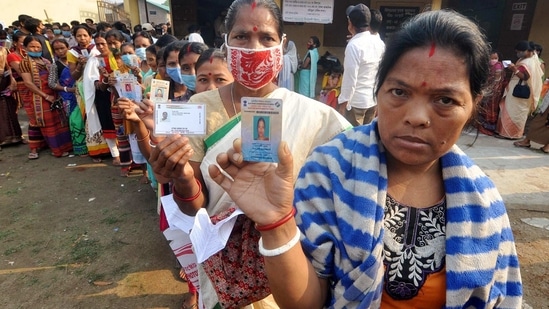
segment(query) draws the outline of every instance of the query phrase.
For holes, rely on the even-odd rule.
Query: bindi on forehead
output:
[[[432,57],[434,55],[436,48],[436,44],[433,42],[432,41],[431,47],[429,53],[429,57]]]
[[[427,85],[427,84],[424,80],[421,85],[421,87],[426,87]]]
[[[255,8],[256,8],[257,4],[255,0],[254,0],[251,5],[252,12]]]
[[[254,26],[253,29],[254,32],[257,32],[258,31],[258,27],[256,26]]]

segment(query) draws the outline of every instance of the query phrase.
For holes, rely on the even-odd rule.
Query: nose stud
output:
[[[425,126],[430,126],[431,122],[429,120],[425,122]]]

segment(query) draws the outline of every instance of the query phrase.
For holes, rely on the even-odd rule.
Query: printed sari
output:
[[[31,149],[37,149],[47,145],[52,151],[53,155],[59,157],[64,153],[72,150],[72,144],[68,124],[65,113],[62,109],[51,110],[51,103],[39,95],[31,92],[32,99],[24,105],[24,107],[29,119],[29,145]],[[48,85],[49,68],[50,62],[43,57],[41,64],[30,57],[23,59],[20,65],[22,73],[30,73],[32,77],[34,85],[47,95],[55,98],[56,94]]]

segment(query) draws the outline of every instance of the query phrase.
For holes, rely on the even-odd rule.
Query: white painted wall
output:
[[[52,22],[65,22],[69,23],[72,20],[77,20],[83,23],[86,18],[92,18],[96,23],[98,19],[98,12],[96,0],[2,0],[0,7],[0,21],[6,27],[16,20],[20,14],[26,14],[39,19],[46,23],[46,18],[45,9]]]

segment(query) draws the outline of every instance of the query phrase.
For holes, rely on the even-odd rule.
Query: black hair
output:
[[[73,35],[74,36],[76,37],[77,32],[79,29],[83,29],[91,36],[92,34],[91,30],[88,26],[84,25],[77,25],[79,26],[75,26],[71,31]]]
[[[104,31],[108,28],[112,28],[112,25],[106,22],[101,22],[97,23],[96,27],[96,31],[99,32]]]
[[[309,38],[311,38],[316,48],[320,47],[321,45],[321,43],[318,37],[316,36],[312,36]]]
[[[167,47],[163,47],[161,48],[157,51],[156,52],[156,58],[158,62],[159,58],[160,60],[161,58],[164,63],[165,66],[164,56],[165,48]]]
[[[35,35],[27,35],[23,42],[23,44],[26,48],[30,42],[36,41],[40,43],[41,45],[41,41],[37,38],[39,37]]]
[[[370,9],[371,16],[370,27],[372,33],[378,33],[381,28],[383,18],[380,10],[376,9]]]
[[[32,34],[33,34],[37,33],[39,26],[41,22],[39,19],[30,17],[29,19],[25,20],[24,28]]]
[[[136,33],[142,31],[142,28],[141,24],[138,24],[133,27],[134,33]]]
[[[192,52],[193,53],[200,55],[209,48],[206,44],[198,42],[188,42],[184,44],[182,49],[181,49],[178,57],[178,61],[181,61],[183,57],[187,54]]]
[[[86,24],[89,20],[93,25],[94,21],[94,20],[90,18],[86,18],[85,20]]]
[[[76,20],[73,20],[70,22],[71,26],[75,26],[79,24],[80,24],[80,22]]]
[[[214,58],[222,59],[221,60],[226,62],[226,58],[225,55],[220,49],[216,48],[209,48],[201,53],[195,65],[195,70],[198,71],[199,67],[203,64],[207,62],[209,62]]]
[[[113,23],[112,26],[118,30],[122,31],[128,27],[123,23],[121,21],[117,21]]]
[[[166,46],[164,49],[163,55],[162,58],[165,63],[167,62],[167,59],[170,53],[174,51],[180,52],[183,47],[184,47],[185,43],[186,42],[180,41],[174,41]]]
[[[179,40],[174,36],[170,34],[165,34],[158,38],[155,44],[157,47],[162,48],[166,47],[167,46],[171,43]]]
[[[115,29],[110,29],[105,35],[105,39],[108,39],[109,37],[113,37],[118,41],[123,43],[127,41],[126,40],[125,38],[119,30]]]
[[[133,43],[129,42],[125,42],[121,45],[120,49],[122,50],[124,47],[128,46],[132,47],[132,48],[135,52],[135,45],[134,47]]]
[[[21,23],[25,23],[28,19],[32,18],[32,16],[24,14],[20,14],[18,17],[18,22]]]
[[[415,16],[404,24],[402,28],[396,33],[387,44],[385,52],[379,65],[376,81],[375,95],[377,95],[387,76],[401,57],[412,49],[435,45],[441,48],[452,50],[457,57],[461,57],[465,60],[466,68],[469,78],[470,89],[474,99],[483,94],[488,81],[490,49],[485,37],[476,24],[464,16],[454,11],[446,10],[438,10],[425,12]]]
[[[25,37],[28,35],[26,34],[21,31],[16,31],[18,32],[13,33],[12,38],[12,42],[14,43],[18,42],[21,37]]]
[[[151,45],[147,47],[145,51],[146,52],[152,53],[155,54],[156,57],[157,51],[155,45]]]
[[[342,65],[338,64],[340,65],[335,65],[331,68],[329,73],[330,75],[333,74],[343,74],[344,69]]]
[[[136,38],[141,36],[149,40],[149,41],[151,45],[154,44],[153,41],[152,37],[149,32],[145,31],[137,31],[139,32],[135,32],[132,36],[132,41],[135,41]]]
[[[277,24],[277,32],[280,39],[282,39],[283,33],[283,24],[282,15],[279,7],[274,1],[270,0],[235,0],[228,9],[227,14],[225,20],[225,28],[228,34],[231,31],[236,21],[236,18],[240,9],[246,5],[250,6],[254,5],[256,7],[264,7],[271,13],[275,20]]]
[[[523,41],[519,41],[515,46],[515,50],[522,51],[534,51],[534,46],[530,43],[534,43],[524,40]]]
[[[541,54],[543,50],[543,49],[542,45],[535,43],[534,44],[534,48],[536,52],[537,50],[538,56],[541,56]]]
[[[63,38],[58,38],[60,39],[54,39],[51,44],[52,50],[55,44],[56,43],[60,43],[64,45],[68,48],[69,48],[69,45],[67,41]]]

